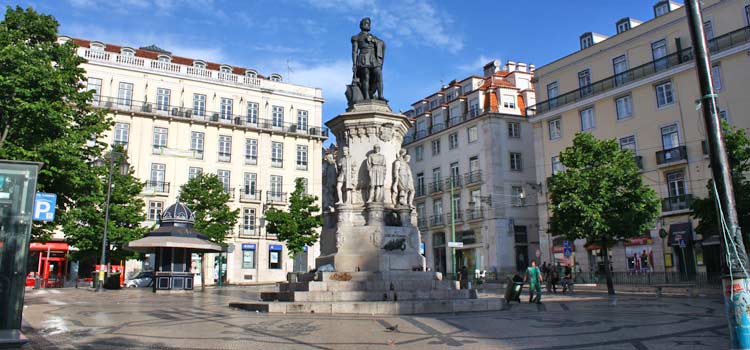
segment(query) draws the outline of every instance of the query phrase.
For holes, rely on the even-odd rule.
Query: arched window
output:
[[[248,77],[255,78],[257,78],[258,73],[257,72],[257,71],[250,69],[249,69],[245,71],[245,75]]]
[[[193,65],[196,68],[205,69],[206,67],[206,63],[202,61],[195,61],[194,60]]]
[[[122,48],[121,51],[121,55],[125,57],[134,57],[135,55],[135,50],[134,50],[130,48]]]
[[[232,68],[228,66],[224,65],[220,66],[220,72],[225,73],[232,73]]]
[[[281,82],[282,80],[282,76],[280,74],[274,73],[272,74],[271,74],[269,79],[272,81],[277,82]]]
[[[103,43],[97,42],[92,42],[90,45],[90,49],[93,51],[99,51],[103,52],[105,48],[105,46]]]
[[[171,57],[167,55],[159,55],[157,58],[158,61],[161,62],[171,62]]]

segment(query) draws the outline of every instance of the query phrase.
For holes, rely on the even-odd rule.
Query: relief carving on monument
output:
[[[367,156],[367,164],[369,179],[369,194],[367,203],[383,202],[383,187],[385,183],[386,173],[386,161],[385,156],[380,153],[380,146],[377,144],[373,146],[373,151]]]
[[[333,205],[337,200],[336,196],[337,178],[337,166],[332,153],[327,153],[324,158],[323,169],[323,195],[322,202],[324,211],[334,211]]]
[[[352,193],[356,187],[357,183],[356,178],[356,165],[352,162],[348,147],[344,146],[339,160],[336,186],[336,190],[338,197],[337,205],[346,204],[352,204]]]
[[[391,191],[392,203],[414,209],[413,201],[414,199],[415,191],[411,169],[409,164],[410,156],[405,149],[401,149],[392,167],[393,175],[393,179]]]

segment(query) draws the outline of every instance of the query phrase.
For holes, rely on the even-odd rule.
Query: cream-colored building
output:
[[[415,202],[428,268],[445,273],[453,273],[453,247],[449,247],[449,242],[461,242],[463,246],[455,249],[458,270],[465,266],[469,271],[482,270],[506,273],[524,269],[538,248],[536,207],[527,197],[536,198],[532,128],[525,114],[525,105],[535,104],[534,91],[531,82],[535,66],[522,63],[509,62],[502,68],[498,60],[485,65],[483,76],[471,76],[461,80],[454,80],[433,94],[414,103],[407,114],[414,119],[414,125],[404,142],[404,146],[409,151],[416,192]],[[455,239],[452,233],[455,222]]]
[[[148,219],[145,225],[153,225],[162,210],[176,201],[181,186],[198,173],[216,173],[232,197],[229,206],[240,210],[239,224],[232,231],[227,240],[229,253],[223,253],[226,260],[227,282],[235,284],[285,280],[287,272],[308,270],[314,266],[314,259],[319,253],[319,246],[310,247],[309,251],[292,259],[283,243],[265,230],[263,217],[266,208],[286,206],[296,178],[306,179],[307,192],[320,196],[322,143],[327,137],[327,130],[322,127],[322,93],[320,89],[284,83],[279,73],[263,76],[254,70],[177,56],[155,46],[132,48],[92,41],[63,37],[59,40],[73,40],[79,47],[77,53],[89,61],[81,66],[86,70],[88,88],[96,91],[93,104],[108,111],[115,121],[114,128],[104,136],[107,143],[126,145],[130,163],[137,177],[147,182],[142,194]],[[214,282],[219,260],[215,254],[208,254],[208,285]]]
[[[697,224],[689,208],[692,199],[707,197],[706,184],[711,175],[705,149],[702,113],[696,106],[699,91],[685,12],[681,5],[670,1],[659,1],[653,6],[655,18],[642,22],[627,17],[613,24],[611,38],[587,32],[580,37],[580,50],[537,69],[534,76],[539,101],[529,108],[534,131],[537,182],[545,188],[539,195],[540,243],[545,261],[563,260],[563,239],[548,234],[547,180],[555,171],[563,171],[557,155],[569,145],[577,132],[588,132],[601,139],[617,139],[622,148],[633,149],[645,183],[653,187],[662,200],[662,213],[654,227],[640,238],[618,244],[611,252],[614,271],[704,271],[715,274],[719,267],[719,242],[716,236],[704,237],[693,233]],[[746,0],[705,0],[703,6],[704,24],[712,56],[713,74],[721,116],[736,126],[747,128],[750,124],[747,112],[750,108],[746,89],[750,80],[750,28],[750,3]],[[576,240],[573,255],[583,271],[595,271],[601,262],[596,245],[584,248],[584,242]]]

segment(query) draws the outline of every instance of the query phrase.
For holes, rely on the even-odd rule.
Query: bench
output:
[[[693,296],[693,290],[695,286],[695,284],[689,283],[676,283],[672,284],[660,284],[652,285],[651,287],[655,288],[656,293],[656,297],[661,297],[662,295],[663,288],[683,288],[687,289],[689,296]]]
[[[29,341],[19,330],[15,329],[4,329],[0,331],[0,349],[21,349],[21,347]]]

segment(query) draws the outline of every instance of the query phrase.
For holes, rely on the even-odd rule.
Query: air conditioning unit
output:
[[[235,117],[234,120],[235,125],[241,125],[242,123],[241,118],[239,117]]]
[[[179,116],[180,114],[179,108],[175,108],[177,107],[171,109],[171,115],[174,116]]]
[[[219,118],[219,114],[218,113],[214,113],[211,117],[211,121],[216,122],[218,122]]]
[[[289,130],[291,132],[296,132],[297,130],[297,125],[290,125]]]
[[[186,118],[191,118],[192,116],[192,110],[188,109],[187,111],[186,109],[184,113]]]

